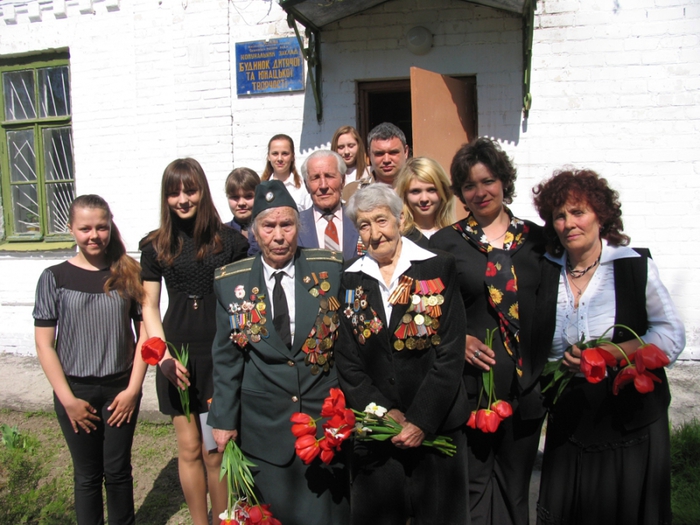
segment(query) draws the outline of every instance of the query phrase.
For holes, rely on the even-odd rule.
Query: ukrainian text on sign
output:
[[[303,74],[303,59],[300,47],[296,38],[283,38],[267,41],[259,41],[236,43],[237,94],[242,95],[249,95],[278,92],[297,91],[304,91]]]

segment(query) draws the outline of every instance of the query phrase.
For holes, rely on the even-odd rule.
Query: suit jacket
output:
[[[313,208],[309,208],[299,213],[300,220],[300,224],[298,240],[298,246],[308,248],[320,248],[313,214]],[[343,258],[347,260],[351,259],[357,255],[357,245],[359,237],[359,233],[352,222],[345,214],[344,208],[342,225],[343,237]],[[252,230],[249,230],[248,242],[249,242],[248,256],[255,256],[261,251],[258,243]]]
[[[375,279],[361,272],[344,272],[341,291],[340,337],[335,347],[339,381],[349,406],[362,411],[371,401],[388,409],[396,408],[404,412],[406,418],[426,433],[431,434],[456,428],[465,423],[469,415],[469,407],[462,379],[466,326],[464,310],[456,280],[455,260],[445,253],[423,261],[413,261],[411,267],[403,274],[418,280],[440,278],[445,286],[439,329],[440,343],[421,350],[395,350],[394,344],[397,339],[394,333],[409,306],[398,304],[392,308],[391,319],[386,319],[378,283]],[[359,286],[364,290],[368,304],[365,313],[373,307],[381,319],[383,328],[363,341],[355,331],[350,317],[343,310],[348,306],[344,303],[346,290],[356,290]]]
[[[258,288],[260,294],[268,295],[264,280],[261,255],[231,264],[216,271],[214,287],[217,298],[216,334],[212,349],[214,392],[208,423],[216,429],[238,430],[242,451],[276,465],[286,465],[295,454],[290,418],[294,412],[304,412],[318,418],[322,404],[331,387],[338,386],[335,368],[313,375],[310,367],[305,364],[306,353],[301,349],[316,322],[322,296],[314,297],[309,291],[317,287],[311,273],[328,272],[327,280],[331,287],[325,297],[338,292],[342,262],[339,254],[319,249],[297,250],[295,255],[295,335],[291,350],[286,347],[275,330],[270,316],[264,325],[270,336],[257,342],[251,340],[242,348],[230,339],[231,330],[229,304],[242,302],[235,294],[235,288],[243,286],[246,301],[254,288]]]
[[[300,212],[300,229],[298,242],[300,247],[315,248],[319,248],[318,236],[312,208]],[[344,259],[347,260],[354,258],[357,254],[357,246],[359,234],[355,226],[345,213],[344,207],[343,210],[343,218],[342,222],[343,240],[342,250]]]

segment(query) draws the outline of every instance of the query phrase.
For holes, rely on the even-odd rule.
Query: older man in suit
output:
[[[318,461],[307,466],[296,456],[290,418],[294,412],[303,412],[319,418],[323,401],[337,381],[333,355],[338,326],[337,299],[342,261],[340,254],[321,249],[297,249],[299,221],[295,202],[279,181],[264,181],[256,189],[252,228],[260,245],[260,254],[219,269],[215,277],[215,291],[217,298],[217,331],[212,350],[214,369],[214,394],[208,419],[220,451],[232,439],[239,439],[242,450],[254,463],[255,486],[261,502],[270,503],[273,514],[285,525],[309,525],[346,524],[348,519],[348,478],[343,465],[331,463],[328,467]]]
[[[301,226],[299,236],[299,245],[303,247],[319,247],[342,253],[345,260],[350,259],[357,255],[357,247],[359,236],[354,224],[346,216],[341,201],[341,196],[344,185],[346,166],[341,156],[331,150],[320,150],[311,154],[302,165],[301,171],[313,203],[312,207],[300,213]]]

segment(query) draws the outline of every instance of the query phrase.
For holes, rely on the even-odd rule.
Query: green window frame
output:
[[[5,239],[6,243],[21,242],[64,242],[72,240],[67,228],[69,206],[75,195],[69,57],[67,52],[39,56],[7,58],[0,58],[0,169]]]

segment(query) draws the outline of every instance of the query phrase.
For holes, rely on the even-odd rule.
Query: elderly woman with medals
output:
[[[252,228],[262,251],[254,257],[221,268],[216,272],[214,289],[217,297],[217,331],[212,350],[214,367],[214,394],[208,420],[221,451],[230,439],[238,439],[243,453],[256,465],[252,469],[259,500],[270,505],[275,517],[285,525],[342,525],[348,523],[348,476],[342,463],[305,465],[295,453],[295,437],[290,431],[290,417],[296,412],[304,412],[319,417],[323,402],[331,387],[337,386],[336,370],[334,366],[334,348],[337,341],[340,303],[337,298],[342,261],[341,256],[326,250],[297,248],[299,220],[296,204],[280,181],[265,181],[256,187]]]
[[[456,280],[455,261],[450,255],[425,250],[400,234],[403,224],[402,201],[389,185],[377,183],[357,191],[347,204],[347,214],[356,225],[367,251],[365,255],[348,263],[342,278],[341,291],[340,336],[336,344],[336,358],[340,384],[350,408],[361,410],[374,403],[388,410],[388,415],[402,426],[400,433],[387,441],[355,441],[353,455],[353,476],[351,502],[351,522],[355,524],[404,525],[409,517],[414,525],[430,523],[463,524],[468,522],[468,498],[465,425],[469,412],[462,376],[464,366],[465,314]],[[450,457],[422,444],[425,439],[438,433],[450,437],[456,446],[456,454]]]

